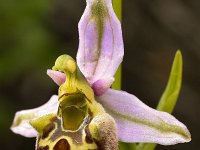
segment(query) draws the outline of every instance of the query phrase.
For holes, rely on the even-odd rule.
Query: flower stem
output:
[[[120,65],[115,75],[115,81],[112,85],[112,88],[115,89],[120,90],[121,88],[121,84],[122,80],[121,82],[122,74],[122,65]],[[113,4],[113,7],[116,14],[119,20],[122,21],[122,0],[112,0]],[[120,142],[119,144],[120,150],[135,150],[136,148],[136,144],[132,144]]]
[[[121,73],[122,69],[122,65],[120,65],[115,75],[115,81],[112,85],[112,88],[115,89],[120,90],[121,88],[121,81],[122,71]]]
[[[120,21],[122,20],[122,0],[112,0],[113,8],[115,12],[115,13]]]
[[[120,65],[115,75],[115,81],[112,85],[112,88],[118,90],[122,89],[121,88],[121,84],[122,72],[122,65]],[[113,8],[115,12],[115,13],[120,21],[122,21],[122,0],[112,0]]]
[[[121,88],[121,83],[122,69],[122,65],[120,65],[115,75],[115,81],[112,85],[112,88],[115,89],[120,90]],[[113,3],[113,8],[119,20],[122,21],[122,0],[113,0],[112,3],[113,1],[112,5]]]

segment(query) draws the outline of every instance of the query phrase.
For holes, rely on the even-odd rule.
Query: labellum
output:
[[[33,127],[39,132],[39,134],[36,145],[36,150],[53,150],[84,149],[104,149],[106,150],[112,148],[117,149],[118,142],[116,132],[116,127],[114,119],[107,114],[99,103],[95,101],[93,91],[90,86],[84,78],[84,77],[78,69],[74,60],[70,56],[66,55],[61,55],[57,60],[53,68],[57,71],[61,71],[65,73],[67,77],[64,83],[60,85],[58,99],[59,103],[58,114],[49,114],[34,120],[30,122]]]

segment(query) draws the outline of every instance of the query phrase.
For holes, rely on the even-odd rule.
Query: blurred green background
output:
[[[75,58],[78,46],[78,35],[77,24],[82,14],[85,7],[85,1],[83,0],[19,0],[1,0],[0,3],[0,138],[1,150],[21,150],[34,149],[35,142],[34,138],[29,139],[13,133],[9,130],[15,112],[19,110],[33,108],[39,106],[47,101],[51,95],[57,93],[57,87],[49,78],[46,74],[46,69],[51,68],[56,58],[63,53],[67,53]],[[200,139],[200,134],[199,130],[200,124],[199,118],[200,110],[200,72],[199,68],[200,60],[200,1],[196,0],[130,0],[123,0],[123,21],[122,25],[125,47],[125,55],[123,65],[123,89],[134,94],[150,106],[155,108],[158,101],[165,87],[175,52],[179,47],[182,51],[184,64],[183,81],[183,85],[180,97],[174,112],[175,116],[187,125],[192,135],[192,142],[169,147],[158,146],[157,150],[189,150],[198,149],[198,142]]]

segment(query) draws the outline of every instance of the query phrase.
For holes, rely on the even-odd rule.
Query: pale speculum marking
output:
[[[37,148],[38,146],[37,150],[78,150],[79,148],[82,149],[86,148],[86,150],[97,150],[98,148],[97,149],[98,142],[94,139],[93,138],[88,127],[90,123],[93,118],[93,114],[89,108],[88,113],[88,115],[84,120],[82,124],[78,130],[76,131],[65,130],[62,126],[62,118],[56,116],[52,118],[51,119],[51,123],[47,124],[44,128],[42,132],[42,135],[38,137]]]

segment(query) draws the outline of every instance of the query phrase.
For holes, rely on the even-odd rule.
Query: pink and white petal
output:
[[[101,1],[97,1],[87,0],[87,5],[79,23],[79,47],[77,55],[77,62],[79,67],[81,71],[87,79],[90,79],[89,82],[91,85],[97,81],[105,78],[109,78],[113,77],[119,65],[122,61],[124,53],[123,39],[122,36],[121,25],[113,10],[111,0]],[[102,10],[101,15],[95,15],[95,10]]]
[[[26,110],[24,110],[16,112],[11,128],[11,129],[14,133],[19,134],[26,137],[36,137],[38,134],[36,130],[31,126],[29,122],[34,119],[38,118],[51,113],[56,113],[58,108],[58,97],[57,95],[53,95],[48,102],[41,106],[37,108]]]
[[[171,145],[179,143],[190,142],[191,138],[190,134],[186,126],[171,115],[165,112],[158,111],[149,107],[142,102],[136,97],[126,92],[109,89],[101,96],[97,98],[98,102],[102,104],[107,112],[115,119],[117,125],[118,131],[119,140],[125,142],[139,142],[156,143],[164,145]]]
[[[111,86],[114,80],[114,78],[108,78],[106,79],[102,79],[98,80],[92,84],[92,88],[96,96],[100,96],[104,94]]]
[[[50,69],[47,70],[47,74],[57,85],[61,86],[60,85],[65,82],[66,78],[66,75],[63,73],[59,71],[55,71]]]

